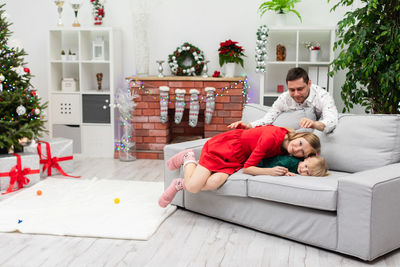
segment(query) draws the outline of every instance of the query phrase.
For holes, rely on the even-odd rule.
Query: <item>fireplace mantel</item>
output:
[[[132,76],[125,79],[130,80],[151,81],[209,81],[224,82],[222,81],[229,82],[235,82],[246,79],[246,77],[245,76],[241,77],[234,77],[230,78],[218,77],[219,78],[214,77],[210,77],[192,76],[166,76],[162,77],[154,76],[148,76],[142,77],[136,76]]]
[[[127,77],[126,79],[130,81],[130,87],[139,97],[134,100],[136,104],[133,120],[133,126],[135,130],[136,154],[136,158],[159,159],[163,159],[163,150],[164,146],[174,140],[184,137],[192,137],[207,138],[228,130],[227,125],[241,119],[243,104],[246,100],[246,96],[243,92],[246,77],[222,78],[206,77],[166,76],[168,77]],[[190,127],[188,123],[190,100],[189,90],[194,88],[200,91],[200,110],[197,127]],[[205,124],[204,111],[206,107],[205,99],[206,93],[204,87],[216,87],[216,92],[215,109],[210,124]],[[185,102],[186,104],[183,118],[181,124],[175,124],[174,120],[175,106],[175,89],[186,89]],[[161,123],[160,118],[160,97],[159,86],[167,86],[170,88],[168,110],[169,120],[165,123]]]

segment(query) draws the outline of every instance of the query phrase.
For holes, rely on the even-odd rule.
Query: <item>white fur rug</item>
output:
[[[164,220],[175,211],[176,206],[169,206],[164,209],[159,207],[157,202],[164,189],[162,182],[145,182],[118,180],[105,180],[94,178],[90,180],[85,180],[70,178],[53,178],[49,177],[29,188],[22,190],[11,197],[0,202],[0,232],[11,232],[18,231],[22,233],[60,235],[129,239],[148,240]],[[117,205],[114,201],[117,197],[120,201]],[[42,193],[39,197],[37,193],[39,189]]]

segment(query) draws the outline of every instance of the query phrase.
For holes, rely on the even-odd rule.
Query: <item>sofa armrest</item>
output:
[[[400,208],[399,204],[400,188],[400,163],[387,165],[387,166],[348,175],[339,179],[338,184],[338,205],[337,209],[338,217],[338,245],[337,250],[347,254],[355,255],[365,260],[372,260],[388,252],[400,247]]]
[[[164,188],[167,188],[170,184],[172,180],[179,177],[183,178],[183,172],[182,168],[175,170],[169,170],[166,165],[166,163],[171,157],[180,152],[186,149],[191,149],[195,152],[195,156],[197,160],[200,158],[201,149],[205,143],[209,138],[201,139],[179,143],[166,145],[164,148]],[[172,202],[172,204],[179,206],[184,207],[184,202],[183,193],[182,191],[177,194]]]

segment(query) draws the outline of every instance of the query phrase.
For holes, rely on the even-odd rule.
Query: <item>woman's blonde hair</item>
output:
[[[315,159],[312,163],[308,165],[308,167],[311,176],[315,176],[320,177],[329,175],[328,171],[328,167],[324,158],[320,156],[310,156],[312,157],[308,157],[308,159]]]
[[[320,153],[321,147],[320,141],[319,137],[312,133],[306,132],[301,132],[299,133],[292,131],[291,132],[289,127],[288,138],[288,140],[289,142],[299,138],[303,138],[310,144],[314,151],[309,155],[306,156],[313,156]]]

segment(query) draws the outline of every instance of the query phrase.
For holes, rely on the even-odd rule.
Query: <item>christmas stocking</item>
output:
[[[178,124],[180,123],[182,119],[185,106],[185,96],[186,90],[182,89],[176,89],[175,92],[176,96],[175,111],[175,123]]]
[[[169,96],[169,92],[170,88],[167,86],[161,86],[159,87],[160,91],[160,111],[161,109],[160,115],[160,119],[161,123],[166,123],[168,120],[168,108]]]
[[[196,89],[191,89],[190,92],[191,95],[190,100],[189,122],[189,125],[192,127],[196,127],[198,121],[199,107],[199,96],[198,96],[200,92]]]
[[[206,105],[205,116],[205,120],[206,124],[210,124],[213,114],[215,107],[215,97],[214,93],[216,89],[213,87],[207,87],[205,88],[206,94]]]

